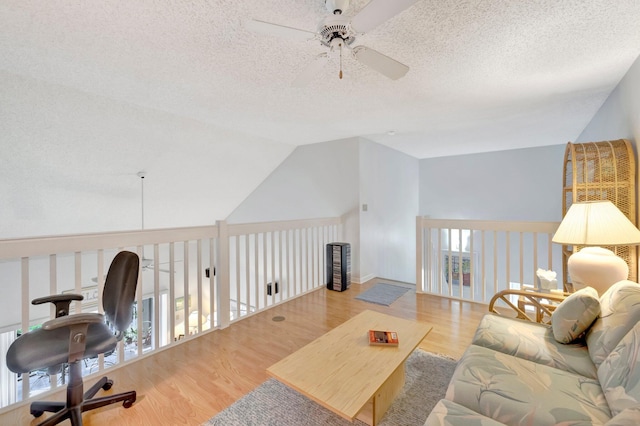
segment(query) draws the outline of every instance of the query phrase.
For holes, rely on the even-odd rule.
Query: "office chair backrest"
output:
[[[105,282],[102,299],[105,317],[109,323],[113,327],[119,332],[125,331],[131,323],[133,318],[133,310],[139,270],[139,258],[137,254],[129,251],[122,251],[115,256],[109,268]]]

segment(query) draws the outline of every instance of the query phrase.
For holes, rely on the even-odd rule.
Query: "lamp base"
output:
[[[616,255],[610,250],[599,247],[586,247],[581,250],[573,254],[569,257],[567,265],[569,274],[575,290],[577,290],[588,286],[594,288],[600,296],[612,285],[619,281],[628,279],[629,271],[627,263],[621,258]]]

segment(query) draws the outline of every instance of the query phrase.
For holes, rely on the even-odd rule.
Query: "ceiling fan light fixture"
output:
[[[355,40],[355,33],[350,28],[348,18],[341,16],[329,16],[319,25],[318,30],[321,43],[328,47],[332,47],[333,42],[337,40],[341,41],[350,46]]]

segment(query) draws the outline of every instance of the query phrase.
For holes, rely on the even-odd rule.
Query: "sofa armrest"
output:
[[[505,306],[511,309],[517,318],[533,322],[541,322],[548,323],[544,318],[550,318],[555,308],[555,304],[559,304],[571,294],[569,293],[561,292],[541,293],[528,290],[521,290],[511,289],[504,290],[494,295],[489,304],[489,312],[505,316],[504,309],[499,310],[498,307],[504,308]],[[522,309],[526,305],[532,306],[537,315],[535,321]],[[514,298],[518,300],[515,305],[513,301]]]
[[[481,426],[504,426],[504,424],[485,416],[454,402],[444,399],[437,403],[424,424],[424,426],[466,426],[470,424]]]

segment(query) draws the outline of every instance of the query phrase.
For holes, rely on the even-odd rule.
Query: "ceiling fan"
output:
[[[250,30],[257,33],[282,36],[290,39],[307,40],[317,40],[329,50],[319,54],[298,76],[291,85],[298,87],[306,86],[318,72],[322,70],[333,56],[339,62],[339,78],[342,79],[342,64],[343,50],[348,50],[356,60],[391,79],[396,80],[404,76],[408,72],[409,67],[383,54],[363,45],[352,47],[358,36],[370,31],[414,4],[418,0],[372,0],[361,10],[352,17],[342,14],[349,9],[349,0],[325,0],[325,7],[331,14],[320,23],[316,32],[291,27],[255,19],[248,20],[244,25]]]

